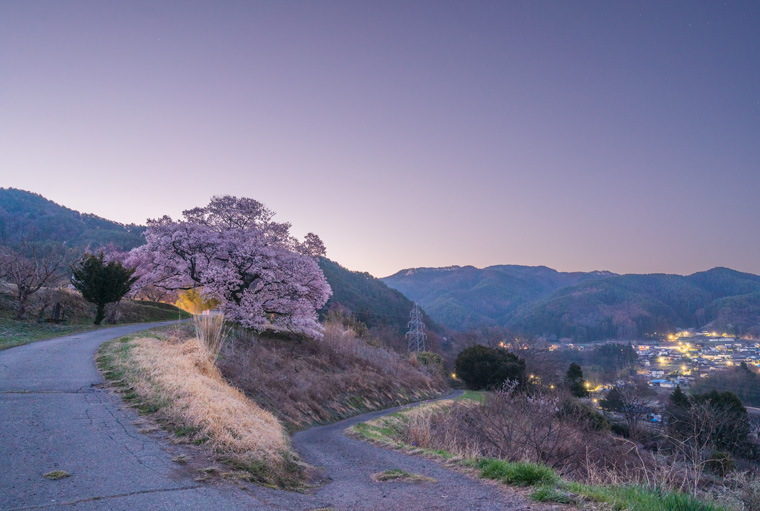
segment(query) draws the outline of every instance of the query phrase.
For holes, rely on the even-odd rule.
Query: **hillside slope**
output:
[[[320,258],[319,265],[332,289],[333,293],[329,300],[320,312],[323,317],[332,309],[338,308],[352,315],[370,328],[389,327],[397,334],[403,335],[407,330],[413,302],[399,291],[388,286],[381,280],[374,277],[368,273],[350,271],[339,264],[326,258]],[[441,330],[423,310],[423,315],[427,329],[433,331]]]
[[[142,235],[145,228],[141,226],[120,224],[94,215],[80,213],[50,201],[38,194],[12,188],[0,188],[0,240],[9,243],[17,240],[20,236],[31,237],[35,240],[42,240],[63,243],[72,248],[84,248],[89,245],[95,247],[112,243],[117,249],[128,250],[144,243]]]
[[[571,338],[579,343],[614,338],[631,339],[658,332],[670,332],[680,328],[701,328],[724,331],[733,335],[760,336],[760,276],[719,268],[686,276],[661,274],[639,275],[614,275],[607,272],[577,273],[562,273],[544,267],[496,266],[480,270],[472,267],[428,268],[405,270],[382,280],[420,302],[436,321],[455,329],[466,330],[475,327],[498,325],[526,334],[558,338]]]
[[[534,267],[511,265],[500,265],[480,269],[470,266],[455,266],[443,268],[422,268],[403,270],[391,276],[381,279],[389,286],[402,292],[411,299],[421,304],[434,320],[456,330],[465,330],[479,327],[506,324],[523,307],[550,294],[555,290],[572,286],[589,279],[603,279],[613,275],[609,272],[571,273],[562,273],[546,267]]]
[[[651,275],[623,275],[599,281],[591,281],[558,291],[528,308],[506,325],[523,333],[572,338],[580,342],[613,338],[632,339],[656,332],[668,332],[685,328],[694,328],[723,331],[733,335],[760,335],[760,277],[723,268],[714,269],[688,276],[655,274]]]

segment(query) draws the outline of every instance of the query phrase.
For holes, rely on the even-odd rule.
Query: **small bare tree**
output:
[[[488,450],[490,455],[515,461],[528,461],[545,464],[557,468],[566,467],[577,453],[573,439],[581,432],[587,431],[588,427],[578,410],[568,406],[571,398],[563,391],[553,391],[540,387],[533,390],[530,394],[517,391],[517,384],[507,382],[502,389],[488,396],[481,408],[479,431],[480,444]]]
[[[29,298],[45,286],[64,276],[71,260],[71,253],[64,248],[47,245],[43,245],[22,240],[13,248],[6,246],[0,247],[0,278],[16,286],[16,300],[17,304],[16,319],[25,319],[27,312],[27,306]]]
[[[700,480],[711,458],[715,445],[715,434],[719,429],[721,423],[730,419],[721,415],[715,407],[708,401],[690,400],[690,406],[679,418],[679,428],[671,428],[664,435],[673,448],[675,455],[687,466],[689,488],[695,496],[698,492]]]
[[[645,385],[636,385],[629,383],[618,385],[612,388],[600,403],[601,407],[605,410],[620,413],[628,425],[630,437],[636,439],[638,436],[640,423],[652,409],[650,397],[652,393],[650,389]]]

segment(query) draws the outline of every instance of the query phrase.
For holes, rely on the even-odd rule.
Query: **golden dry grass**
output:
[[[118,372],[140,402],[157,411],[159,418],[172,424],[177,431],[191,432],[191,440],[202,441],[224,459],[238,466],[254,469],[258,472],[279,471],[284,461],[292,457],[285,430],[273,415],[259,407],[241,392],[227,384],[214,364],[203,342],[197,339],[178,342],[145,337],[111,343],[101,351],[101,358],[108,357],[107,365],[111,373]]]
[[[228,332],[225,328],[224,318],[224,314],[208,315],[199,315],[197,314],[193,316],[193,322],[197,338],[201,340],[205,346],[208,353],[212,360],[216,360],[218,357]]]

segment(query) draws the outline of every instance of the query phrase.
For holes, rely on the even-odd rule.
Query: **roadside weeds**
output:
[[[721,506],[700,500],[689,495],[664,489],[621,485],[591,485],[562,479],[555,471],[545,465],[523,462],[511,462],[499,459],[468,456],[466,452],[454,453],[440,449],[435,450],[421,448],[404,442],[403,428],[413,419],[451,405],[456,400],[442,400],[415,408],[401,411],[353,426],[345,431],[349,436],[374,443],[384,447],[403,451],[407,453],[434,459],[449,467],[474,477],[495,481],[517,491],[537,502],[572,506],[584,509],[609,509],[616,511],[724,511]],[[480,398],[474,392],[458,398],[477,402]]]

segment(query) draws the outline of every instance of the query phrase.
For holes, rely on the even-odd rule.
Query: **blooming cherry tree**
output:
[[[227,318],[240,324],[260,331],[270,324],[317,337],[321,336],[321,327],[318,322],[316,311],[325,304],[332,292],[315,258],[326,252],[320,238],[310,232],[302,243],[289,234],[290,224],[274,222],[272,212],[253,199],[225,196],[213,197],[208,206],[184,211],[184,220],[175,221],[167,216],[156,220],[149,220],[145,235],[147,244],[132,250],[126,264],[137,268],[138,287],[150,285],[173,290],[200,288],[204,297],[218,299]]]

